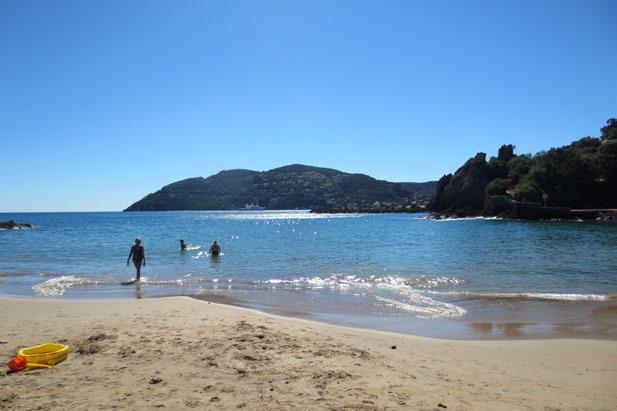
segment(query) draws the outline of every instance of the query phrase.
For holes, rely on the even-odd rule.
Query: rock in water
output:
[[[9,220],[9,221],[0,222],[0,228],[3,229],[27,228],[31,228],[32,226],[31,224],[25,223],[17,223],[13,220]]]
[[[433,211],[461,217],[466,216],[481,215],[485,204],[485,191],[490,179],[490,175],[486,160],[486,153],[478,153],[476,156],[470,159],[452,175],[446,175],[439,180],[437,187],[437,193],[431,204]]]

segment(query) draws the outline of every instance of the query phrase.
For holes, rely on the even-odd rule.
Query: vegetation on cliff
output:
[[[263,172],[247,170],[227,170],[206,178],[191,178],[173,183],[131,205],[125,211],[203,210],[223,210],[244,208],[248,204],[257,204],[268,209],[326,209],[335,210],[364,209],[374,207],[399,207],[409,205],[416,201],[425,201],[433,195],[436,182],[418,183],[395,183],[376,179],[363,174],[352,174],[332,169],[295,164]]]
[[[617,120],[611,117],[601,129],[600,138],[585,137],[566,146],[555,148],[532,155],[528,154],[515,155],[513,145],[505,145],[500,148],[497,157],[493,157],[487,162],[485,153],[479,153],[468,161],[454,173],[442,177],[438,182],[436,193],[430,204],[432,210],[440,213],[461,216],[481,214],[485,212],[486,196],[497,195],[509,196],[518,201],[531,202],[541,202],[545,192],[550,206],[578,208],[617,208]]]

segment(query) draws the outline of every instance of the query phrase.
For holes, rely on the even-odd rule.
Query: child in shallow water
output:
[[[132,256],[133,263],[136,269],[136,277],[135,281],[140,281],[140,277],[141,267],[146,265],[145,249],[141,243],[141,239],[136,237],[135,241],[135,245],[131,246],[130,253],[127,259],[127,267]]]

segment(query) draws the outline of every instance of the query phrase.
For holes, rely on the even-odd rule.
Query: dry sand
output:
[[[8,361],[18,348],[53,341],[65,342],[73,350],[68,359],[49,370],[0,374],[0,409],[108,409],[112,408],[289,409],[498,409],[554,410],[559,409],[614,409],[617,405],[617,342],[602,340],[450,341],[332,326],[301,320],[278,317],[244,309],[178,297],[170,298],[123,301],[58,301],[0,298],[0,357]]]

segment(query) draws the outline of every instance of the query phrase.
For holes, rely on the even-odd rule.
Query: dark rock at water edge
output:
[[[0,229],[12,229],[31,228],[32,226],[33,225],[26,223],[18,223],[13,220],[7,220],[9,221],[0,222]]]
[[[471,216],[496,217],[506,219],[539,220],[566,220],[609,221],[617,221],[617,209],[572,209],[568,207],[554,207],[544,206],[540,203],[536,202],[531,202],[517,201],[506,195],[495,195],[486,197],[485,206],[481,214],[475,209],[459,209],[452,213],[433,213],[433,219],[470,217]]]
[[[486,153],[479,153],[470,159],[452,175],[450,174],[443,177],[438,181],[437,185],[436,194],[429,204],[429,208],[436,213],[456,217],[465,217],[482,215],[484,209],[485,197],[485,191],[490,179],[490,174],[486,159]]]
[[[587,220],[606,221],[617,222],[617,209],[584,209],[582,210],[571,210],[572,215],[574,219],[581,220]]]

